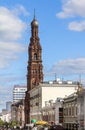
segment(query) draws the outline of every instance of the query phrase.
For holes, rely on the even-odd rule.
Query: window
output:
[[[72,107],[72,116],[74,116],[74,107]]]
[[[77,114],[77,105],[75,109],[76,109],[76,116]]]
[[[34,60],[37,60],[37,54],[35,52],[34,56]]]
[[[67,116],[68,116],[68,108],[65,108],[64,111],[64,115]]]
[[[71,108],[69,106],[69,117],[71,114]]]

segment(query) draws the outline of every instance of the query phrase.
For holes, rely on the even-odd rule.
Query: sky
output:
[[[14,85],[26,85],[27,81],[26,80],[27,71],[28,53],[28,48],[30,40],[31,34],[31,28],[30,24],[33,19],[34,15],[34,10],[35,8],[36,18],[37,19],[39,26],[39,33],[40,43],[42,47],[42,55],[44,79],[44,81],[55,80],[56,78],[60,78],[66,80],[70,80],[81,81],[82,84],[85,84],[85,0],[41,0],[43,1],[37,0],[0,0],[0,111],[6,107],[6,102],[8,101],[12,101],[13,99],[12,95],[13,93],[13,89]]]

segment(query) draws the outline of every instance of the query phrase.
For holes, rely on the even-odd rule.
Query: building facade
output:
[[[55,104],[55,124],[62,125],[63,125],[63,98],[57,98]]]
[[[23,99],[21,100],[20,100],[17,102],[12,103],[11,110],[11,120],[13,121],[17,121],[18,125],[19,126],[20,126],[24,127],[25,121],[24,108],[24,99]]]
[[[77,126],[78,120],[78,113],[77,109],[78,111],[77,102],[77,96],[79,96],[75,93],[72,94],[64,98],[63,107],[63,118],[64,118],[63,122],[64,128],[68,129],[69,130],[76,130],[78,125]]]
[[[17,102],[22,99],[25,99],[25,93],[27,89],[27,87],[25,86],[15,85],[13,89],[13,102]]]
[[[52,99],[48,101],[45,102],[45,107],[42,108],[42,120],[44,120],[48,122],[49,122],[49,124],[63,125],[63,99],[61,98],[57,98],[56,101],[52,100]]]
[[[34,18],[31,23],[31,36],[29,45],[28,50],[29,59],[28,57],[27,75],[27,89],[25,99],[25,121],[27,123],[25,124],[30,123],[30,98],[29,91],[36,87],[38,85],[39,85],[40,82],[43,82],[43,72],[42,57],[42,49],[40,44],[40,40],[38,34],[38,22],[35,17],[35,13],[34,15]]]
[[[51,82],[45,82],[41,83],[37,86],[29,91],[30,97],[30,114],[29,112],[30,116],[30,120],[32,119],[41,120],[42,118],[42,108],[46,107],[45,106],[45,102],[49,101],[50,100],[55,100],[60,97],[60,98],[64,98],[67,94],[67,96],[74,92],[76,92],[78,88],[78,84],[74,82],[69,84],[70,83],[62,81],[62,83],[60,83],[56,81],[54,82],[49,83]]]
[[[85,89],[81,90],[83,91],[78,92],[77,102],[78,110],[78,120],[77,118],[79,126],[79,130],[85,129]]]
[[[11,111],[11,107],[12,103],[13,102],[10,101],[6,102],[6,109],[9,113]]]
[[[56,122],[55,121],[55,103],[52,99],[50,100],[45,102],[45,106],[43,107],[41,111],[42,119],[43,120],[49,122],[49,124]]]
[[[3,111],[0,115],[0,119],[4,121],[5,122],[10,123],[11,121],[11,112],[9,112],[3,113]]]
[[[69,130],[81,130],[85,129],[85,91],[84,89],[80,84],[79,87],[76,93],[74,93],[64,98],[63,105],[63,120],[64,118],[63,123],[64,127]]]

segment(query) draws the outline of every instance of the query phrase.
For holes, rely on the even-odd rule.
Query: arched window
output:
[[[34,56],[34,60],[37,60],[37,54],[35,52]]]

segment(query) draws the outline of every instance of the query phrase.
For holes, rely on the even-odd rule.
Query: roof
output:
[[[23,85],[25,86],[21,85],[14,85],[14,88],[27,88],[27,86]]]

